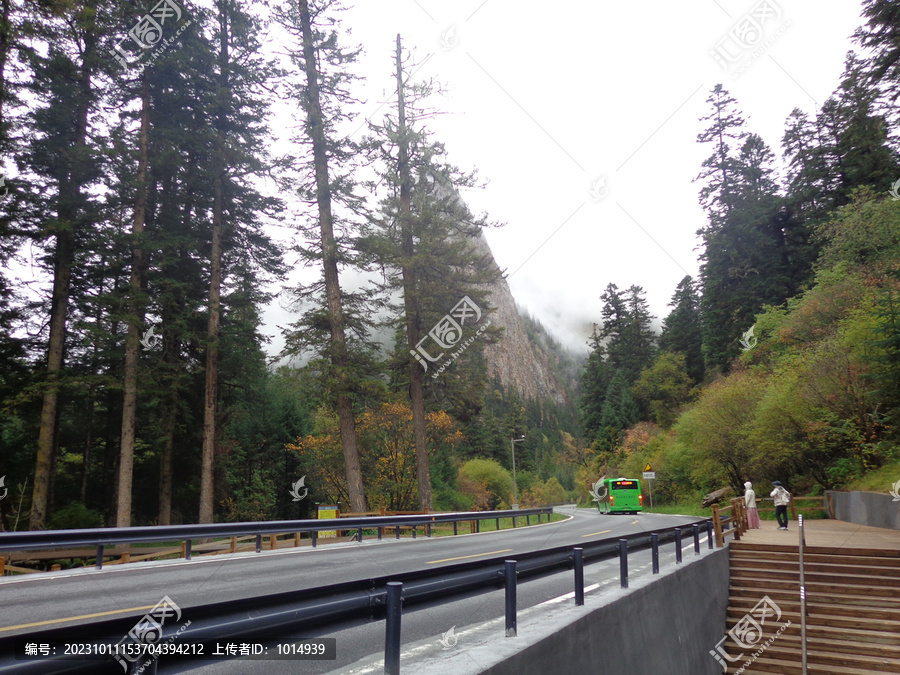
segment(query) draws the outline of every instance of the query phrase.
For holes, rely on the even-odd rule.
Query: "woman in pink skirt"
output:
[[[748,481],[744,483],[745,491],[744,497],[747,510],[747,515],[748,527],[752,529],[759,529],[761,526],[756,503],[756,497],[755,492],[752,488],[752,483]]]

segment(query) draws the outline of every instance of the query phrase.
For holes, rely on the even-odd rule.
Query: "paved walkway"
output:
[[[804,519],[805,541],[807,546],[855,549],[884,549],[896,551],[900,557],[900,531],[896,530],[864,526],[839,520],[821,519]],[[782,544],[797,546],[799,542],[798,523],[790,520],[787,531],[778,530],[776,521],[762,520],[760,529],[752,529],[743,535],[741,541],[760,544]]]

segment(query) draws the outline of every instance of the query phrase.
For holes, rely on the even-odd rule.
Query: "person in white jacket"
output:
[[[761,525],[757,509],[755,492],[752,488],[752,482],[748,481],[744,483],[745,491],[744,499],[747,511],[747,523],[749,528],[754,529],[759,529]]]
[[[791,499],[791,495],[782,485],[780,481],[774,481],[773,484],[775,487],[769,495],[774,498],[775,511],[780,530],[787,530],[788,520],[787,511],[787,507],[790,503]]]

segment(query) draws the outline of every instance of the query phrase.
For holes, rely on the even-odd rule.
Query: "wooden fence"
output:
[[[749,529],[745,501],[743,497],[731,498],[729,506],[720,507],[717,503],[711,506],[715,541],[717,547],[723,547],[727,536],[732,535],[736,541]],[[834,508],[830,495],[815,497],[793,497],[789,505],[790,520],[797,520],[797,511],[824,510],[829,518],[834,518]],[[817,505],[803,506],[797,506],[797,502],[810,502],[821,502]],[[771,508],[757,508],[758,512],[775,512],[774,503]],[[774,501],[769,498],[757,498],[757,504]]]

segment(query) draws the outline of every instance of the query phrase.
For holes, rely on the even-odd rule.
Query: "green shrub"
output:
[[[103,526],[103,520],[102,516],[99,512],[89,508],[81,503],[71,503],[61,509],[57,510],[49,521],[49,529],[73,529],[98,528]]]

